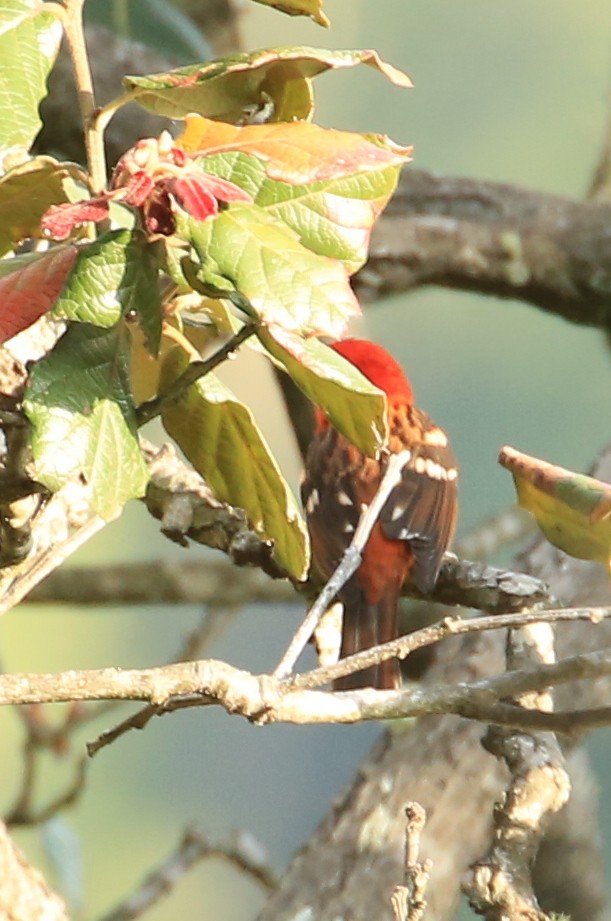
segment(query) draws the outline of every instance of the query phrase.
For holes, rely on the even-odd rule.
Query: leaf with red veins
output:
[[[198,177],[198,182],[210,193],[217,199],[227,202],[240,201],[252,203],[254,197],[234,183],[217,176],[202,172],[201,177]]]
[[[42,217],[41,226],[45,235],[59,241],[67,240],[76,227],[90,221],[97,223],[104,221],[108,217],[109,209],[109,204],[106,196],[78,202],[73,204],[69,203],[50,207]]]
[[[200,180],[192,175],[188,175],[180,178],[174,178],[168,181],[167,187],[178,203],[185,211],[198,220],[203,221],[219,212],[217,199]]]
[[[140,170],[130,177],[128,181],[124,186],[126,193],[123,199],[124,203],[129,205],[141,207],[154,188],[155,182],[151,175],[144,170]]]
[[[237,201],[252,202],[252,196],[233,183],[219,177],[209,174],[190,171],[167,181],[166,187],[172,194],[183,209],[198,220],[204,220],[218,213],[218,200],[228,202]]]

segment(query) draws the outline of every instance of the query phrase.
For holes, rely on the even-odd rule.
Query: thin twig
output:
[[[120,669],[112,668],[44,674],[0,675],[0,705],[108,699],[146,701],[164,711],[180,705],[220,705],[229,711],[259,723],[283,721],[297,723],[351,722],[363,719],[383,719],[446,712],[458,713],[476,719],[487,718],[491,711],[504,707],[502,721],[520,725],[555,728],[569,733],[579,726],[576,713],[546,714],[526,711],[522,721],[520,708],[496,703],[500,699],[537,690],[542,687],[611,674],[611,653],[606,650],[570,657],[554,664],[516,671],[456,686],[421,687],[394,691],[377,691],[369,688],[348,692],[327,692],[292,689],[269,675],[255,675],[216,660],[203,660],[146,669]]]
[[[611,674],[611,659],[599,653],[590,653],[564,660],[554,667],[519,671],[460,685],[440,685],[425,689],[405,689],[401,691],[378,691],[370,688],[346,693],[296,691],[281,697],[269,676],[260,676],[260,696],[253,696],[251,684],[245,681],[255,676],[239,673],[243,683],[236,681],[228,694],[225,663],[207,663],[222,669],[223,673],[218,682],[221,690],[214,694],[204,695],[198,690],[172,697],[163,704],[151,704],[87,744],[87,753],[93,756],[132,729],[143,729],[153,717],[195,707],[220,705],[233,714],[239,714],[258,724],[281,722],[297,724],[350,724],[370,720],[404,719],[434,714],[453,714],[467,719],[526,730],[552,731],[570,734],[611,725],[611,707],[605,707],[548,713],[530,710],[498,701],[502,697],[536,690],[546,685],[554,685],[584,678],[596,678]]]
[[[371,503],[362,513],[353,538],[346,551],[339,565],[324,587],[291,641],[285,653],[273,672],[274,678],[283,678],[290,674],[296,662],[323,615],[344,585],[359,566],[364,548],[382,509],[394,487],[400,479],[402,469],[410,456],[410,451],[404,451],[389,456],[385,472],[379,487]]]
[[[255,323],[247,323],[209,358],[199,361],[192,361],[165,393],[141,404],[137,410],[137,418],[138,426],[141,426],[159,415],[183,395],[188,388],[202,377],[209,373],[230,356],[243,342],[254,334],[257,328]]]
[[[261,845],[248,833],[242,831],[237,833],[234,838],[226,843],[213,842],[203,833],[195,829],[187,829],[176,850],[153,872],[147,876],[135,892],[119,907],[103,917],[100,921],[134,921],[174,890],[177,884],[194,865],[205,858],[219,858],[228,862],[253,879],[269,892],[273,891],[277,888],[278,880],[269,865],[268,859]]]
[[[105,188],[107,179],[103,141],[103,135],[94,122],[96,108],[93,84],[83,27],[83,12],[84,0],[63,0],[65,12],[64,25],[78,93],[81,116],[83,121],[87,158],[93,193],[99,193]]]
[[[84,754],[76,763],[73,777],[62,792],[43,807],[35,809],[30,804],[32,789],[27,790],[27,795],[19,800],[6,816],[4,822],[10,826],[31,826],[43,824],[63,809],[74,804],[84,789],[89,758]],[[35,763],[35,751],[32,755],[31,767],[33,771]],[[31,779],[33,784],[33,773]]]
[[[468,619],[449,617],[438,623],[425,627],[385,644],[368,649],[345,658],[334,664],[283,679],[284,685],[291,688],[316,688],[335,680],[394,657],[404,659],[413,651],[432,645],[447,637],[491,630],[519,628],[532,623],[553,623],[580,620],[589,620],[594,624],[611,616],[611,607],[588,607],[545,610],[502,615],[484,616]]]
[[[137,94],[137,90],[131,90],[110,101],[96,110],[92,118],[92,123],[98,131],[104,132],[111,120],[121,108],[133,101]]]

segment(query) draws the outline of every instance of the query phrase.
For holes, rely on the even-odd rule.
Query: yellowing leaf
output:
[[[577,558],[597,561],[609,568],[611,564],[611,486],[594,478],[573,472],[519,452],[507,446],[500,451],[499,462],[512,473],[516,487],[519,503],[533,515],[546,538],[554,545],[568,554]]]
[[[77,165],[66,163],[60,163],[52,158],[40,156],[26,161],[8,172],[0,178],[0,255],[2,255],[26,238],[41,235],[40,224],[41,217],[51,205],[63,203],[68,200],[66,182],[70,177],[81,179],[85,175]]]
[[[186,117],[184,131],[177,140],[177,144],[191,154],[206,156],[228,151],[236,151],[253,155],[264,162],[267,175],[271,178],[294,184],[305,184],[363,172],[381,170],[388,166],[400,166],[408,161],[412,148],[398,146],[385,136],[367,136],[350,132],[324,128],[307,122],[295,122],[257,125],[237,126],[191,114]]]
[[[367,259],[370,237],[374,224],[396,188],[400,167],[393,165],[376,170],[368,170],[302,185],[297,185],[269,178],[263,162],[254,156],[235,151],[203,157],[198,162],[204,170],[241,186],[253,199],[254,204],[293,230],[306,248],[320,255],[341,260],[349,274],[358,270]]]
[[[273,557],[289,574],[299,579],[305,578],[309,563],[308,540],[297,502],[282,475],[270,450],[259,430],[249,409],[235,398],[214,374],[208,374],[190,387],[184,394],[162,413],[163,425],[196,469],[205,479],[219,499],[244,509],[252,527],[263,540],[273,541]],[[177,345],[164,359],[161,378],[161,392],[167,389],[183,372],[190,360],[186,350]]]
[[[289,15],[298,16],[308,16],[318,24],[325,27],[330,26],[330,21],[322,10],[322,0],[256,0],[254,1],[264,5],[271,6]]]
[[[265,112],[267,121],[291,121],[295,119],[309,119],[314,111],[311,78],[330,69],[348,68],[363,64],[374,68],[397,86],[410,87],[412,83],[405,74],[380,59],[376,52],[369,50],[333,51],[302,46],[286,46],[233,55],[202,64],[196,64],[160,74],[124,77],[124,84],[138,103],[157,114],[172,118],[182,118],[193,112],[235,123],[242,122],[245,115],[256,115],[260,110]]]

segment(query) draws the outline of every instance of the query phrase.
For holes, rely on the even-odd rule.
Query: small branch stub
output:
[[[432,864],[430,860],[419,861],[420,840],[426,821],[426,814],[424,809],[418,802],[409,802],[405,809],[406,818],[405,847],[405,865],[404,884],[396,887],[391,897],[391,903],[396,921],[420,921],[425,913],[427,903],[424,898],[430,875]]]

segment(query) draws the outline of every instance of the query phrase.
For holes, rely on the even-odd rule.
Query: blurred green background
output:
[[[332,0],[325,5],[333,24],[329,31],[253,4],[243,14],[242,35],[247,49],[283,43],[372,48],[411,75],[416,87],[408,92],[394,88],[369,69],[327,75],[316,81],[319,122],[343,128],[387,133],[399,143],[414,143],[417,168],[518,183],[558,194],[584,195],[603,139],[611,72],[611,9],[607,0],[576,4],[567,0],[441,2],[437,0]],[[254,832],[280,868],[321,819],[375,737],[376,727],[258,728],[216,711],[191,711],[162,718],[99,754],[90,765],[87,793],[46,832],[66,848],[67,885],[82,904],[81,917],[94,918],[123,898],[149,869],[173,849],[187,823],[196,822],[213,836],[224,837],[236,826]],[[518,304],[433,289],[388,300],[367,310],[370,336],[390,348],[409,371],[419,403],[448,429],[461,464],[461,532],[514,501],[510,479],[496,464],[497,449],[504,443],[578,470],[586,469],[610,436],[609,355],[598,332],[579,328]],[[193,608],[104,609],[96,612],[23,607],[2,619],[2,665],[7,671],[52,670],[112,665],[139,666],[163,663],[201,614]],[[258,888],[216,861],[199,867],[147,916],[153,921],[207,917],[228,921],[253,917],[262,899]],[[274,664],[303,612],[297,607],[247,609],[210,652],[237,665],[264,671]],[[93,540],[73,562],[206,556],[200,547],[183,552],[158,536],[156,524],[135,504],[121,521]],[[12,803],[22,773],[20,721],[4,710],[1,719],[0,799],[3,810]],[[41,804],[63,788],[71,775],[73,752],[61,762],[47,760],[40,781]],[[49,868],[41,831],[26,831],[17,837],[44,869]],[[143,23],[160,32],[145,0],[139,0],[131,14],[137,38],[144,34]],[[595,744],[598,763],[605,764],[607,737],[600,733]],[[279,452],[290,442],[266,420]],[[110,717],[86,733],[89,738],[116,718]],[[184,51],[184,60],[194,59],[196,43]],[[600,812],[611,833],[609,805]],[[603,802],[611,803],[609,784]]]

